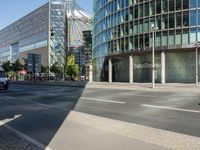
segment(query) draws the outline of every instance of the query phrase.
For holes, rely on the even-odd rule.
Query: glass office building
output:
[[[194,82],[200,72],[200,64],[198,50],[198,41],[200,41],[200,0],[93,0],[93,7],[94,14],[93,23],[93,75],[95,81],[126,82],[152,82],[152,47],[154,41],[155,49],[155,74],[156,82],[162,83],[169,82]],[[155,37],[153,41],[153,33]]]
[[[49,2],[27,15],[15,22],[1,30],[0,31],[0,62],[10,61],[15,62],[18,58],[23,65],[25,57],[26,60],[28,53],[34,53],[41,54],[42,58],[42,66],[48,67],[52,65],[56,62],[58,62],[58,65],[62,68],[64,68],[66,60],[66,53],[69,48],[83,45],[83,40],[82,31],[88,30],[92,28],[91,21],[92,16],[79,6],[76,2],[76,0],[49,0]]]
[[[41,54],[42,59],[42,65],[46,67],[50,66],[56,62],[58,62],[59,65],[64,67],[66,52],[66,2],[63,0],[50,0],[49,2],[35,10],[34,11],[15,22],[1,30],[0,31],[0,61],[3,62],[8,61],[15,62],[18,58],[23,65],[25,63],[23,59],[27,59],[27,54],[32,53]]]

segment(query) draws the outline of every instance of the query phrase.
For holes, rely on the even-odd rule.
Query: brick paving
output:
[[[42,149],[35,145],[31,143],[27,140],[17,135],[8,129],[4,126],[0,126],[0,150],[42,150]]]

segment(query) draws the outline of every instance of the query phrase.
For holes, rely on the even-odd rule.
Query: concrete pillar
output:
[[[92,82],[93,80],[93,67],[91,63],[89,66],[89,82]]]
[[[165,79],[165,53],[163,50],[161,53],[161,84],[165,84],[166,80]]]
[[[133,58],[132,54],[130,54],[129,59],[129,83],[133,83]]]
[[[112,83],[112,61],[111,56],[108,61],[109,69],[109,82]]]

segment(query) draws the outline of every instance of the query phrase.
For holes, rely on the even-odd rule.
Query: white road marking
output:
[[[163,109],[172,110],[186,112],[196,113],[200,113],[200,111],[196,110],[185,109],[179,108],[169,107],[154,105],[148,105],[144,104],[140,106],[154,108]]]
[[[102,102],[115,103],[120,104],[124,104],[127,102],[117,101],[110,100],[102,99],[90,98],[84,97],[80,97],[80,99],[83,99],[93,101],[98,101]]]
[[[136,96],[147,97],[156,98],[158,96],[148,95],[141,94],[129,93],[121,93],[119,94],[125,95]]]
[[[101,99],[93,98],[83,97],[71,96],[67,95],[66,97],[71,98],[84,99],[84,100],[95,101],[105,102],[112,103],[120,104],[124,104],[127,102],[117,101],[105,99]]]
[[[5,124],[20,117],[23,115],[16,115],[12,118],[2,120],[3,123]],[[2,125],[1,122],[0,125]]]
[[[0,121],[0,126],[2,126],[2,125],[7,128],[7,129],[11,131],[17,135],[25,139],[31,143],[37,146],[42,149],[47,150],[52,150],[52,149],[46,146],[32,138],[17,130],[10,126],[9,127],[6,123],[8,122]],[[11,121],[15,119],[17,118],[15,117],[11,119],[9,120]],[[21,115],[16,116],[18,117]]]

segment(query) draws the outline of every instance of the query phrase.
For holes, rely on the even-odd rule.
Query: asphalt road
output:
[[[19,85],[11,85],[9,90],[7,91],[0,90],[0,121],[7,121],[9,126],[40,142],[45,145],[48,145],[57,132],[70,111],[72,110],[123,121],[175,132],[200,137],[199,127],[200,121],[200,92],[175,92],[147,91],[108,89],[88,88],[88,89],[72,87],[35,85]]]

